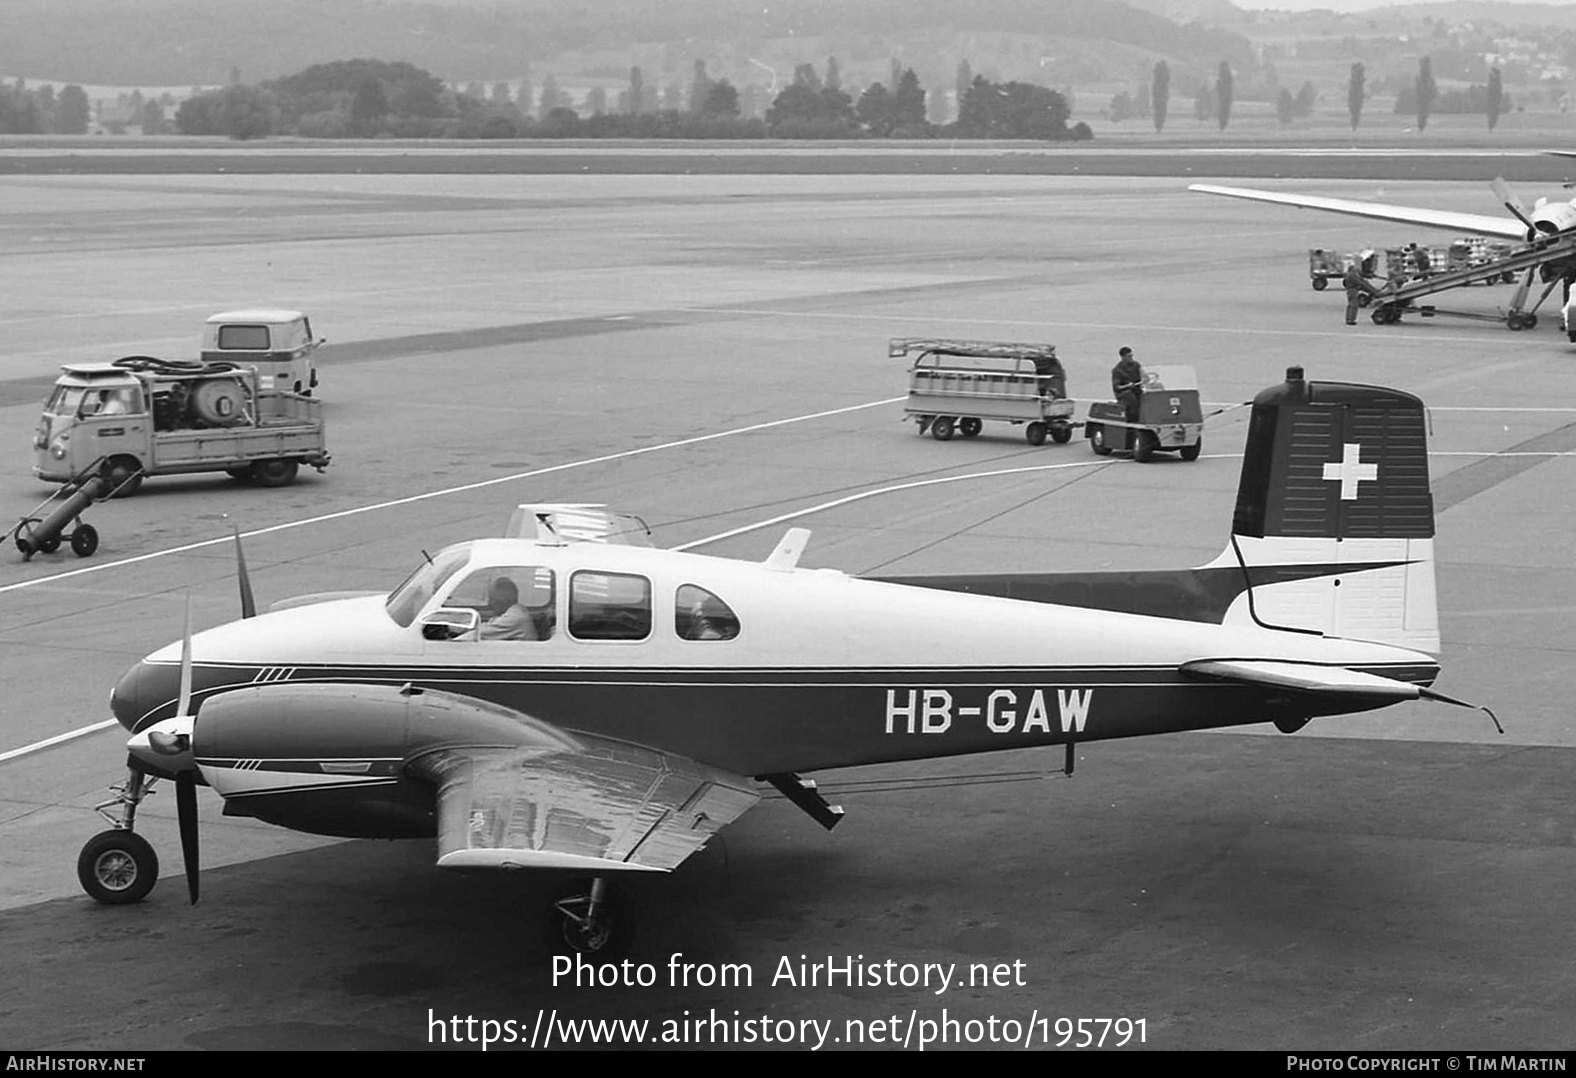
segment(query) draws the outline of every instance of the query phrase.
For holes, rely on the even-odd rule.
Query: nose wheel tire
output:
[[[80,851],[77,867],[79,881],[85,892],[96,901],[103,904],[130,904],[142,900],[157,882],[159,869],[157,855],[149,843],[136,833],[125,829],[111,829],[93,836]]]

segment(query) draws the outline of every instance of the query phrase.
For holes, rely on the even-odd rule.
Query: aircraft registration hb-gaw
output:
[[[158,876],[154,851],[131,827],[152,780],[174,778],[191,901],[197,898],[196,785],[208,784],[224,798],[224,812],[330,836],[437,838],[440,867],[569,869],[588,877],[553,913],[569,946],[608,955],[626,926],[607,880],[629,870],[671,870],[759,799],[767,782],[829,828],[840,817],[800,772],[1034,746],[1076,743],[1269,721],[1289,734],[1312,719],[1422,698],[1462,703],[1429,689],[1439,670],[1431,504],[1422,401],[1396,389],[1306,381],[1296,367],[1254,400],[1230,543],[1211,565],[1175,571],[863,578],[796,565],[807,533],[794,528],[763,564],[577,538],[541,511],[534,536],[466,541],[434,554],[390,594],[301,602],[198,633],[153,653],[126,674],[112,694],[112,713],[130,732],[130,778],[100,810],[115,826],[89,840],[79,859],[80,882],[100,902],[137,902]],[[241,560],[243,616],[253,605]]]
[[[1576,344],[1576,310],[1571,309],[1570,286],[1576,279],[1576,201],[1539,199],[1529,212],[1501,177],[1495,179],[1490,186],[1513,218],[1396,205],[1358,200],[1312,196],[1206,184],[1190,184],[1190,191],[1355,216],[1523,241],[1526,245],[1498,263],[1496,268],[1478,267],[1439,278],[1412,288],[1402,288],[1400,297],[1377,296],[1374,322],[1397,321],[1401,309],[1410,306],[1410,291],[1420,296],[1452,287],[1452,277],[1460,278],[1460,285],[1491,278],[1498,272],[1526,273],[1514,295],[1505,320],[1510,329],[1529,329],[1537,324],[1535,312],[1556,285],[1564,285],[1562,323],[1572,342]],[[1525,305],[1534,279],[1540,275],[1547,287],[1529,310]],[[1549,151],[1558,156],[1576,156],[1559,151]],[[1384,318],[1387,310],[1396,317]]]

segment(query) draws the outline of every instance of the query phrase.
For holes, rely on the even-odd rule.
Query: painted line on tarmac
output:
[[[899,396],[787,418],[772,420],[731,429],[530,470],[440,489],[419,494],[255,529],[242,533],[242,538],[250,538],[350,517],[362,514],[486,488],[526,479],[703,443],[733,436],[822,419],[901,402],[906,396]],[[206,548],[233,541],[228,535],[2,586],[0,594],[53,583],[74,577]]]
[[[924,321],[934,324],[999,326],[1014,325],[1055,328],[1165,332],[1182,332],[1302,338],[1309,337],[1346,336],[1338,330],[1288,330],[1241,327],[1167,325],[1109,322],[1096,323],[1059,320],[939,317],[925,316]],[[895,315],[836,312],[794,311],[727,306],[670,307],[674,312],[716,315],[735,315],[755,317],[818,319],[890,322],[898,320]],[[1481,338],[1438,334],[1405,334],[1392,331],[1385,333],[1386,338],[1434,342],[1481,342]],[[852,298],[861,298],[869,293],[853,293]]]
[[[0,753],[0,763],[84,736],[118,725],[117,720],[109,719],[48,738],[20,748]]]

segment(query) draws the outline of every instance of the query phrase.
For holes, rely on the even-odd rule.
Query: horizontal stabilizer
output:
[[[1411,683],[1341,667],[1297,662],[1261,660],[1198,660],[1181,665],[1182,672],[1222,680],[1323,695],[1381,697],[1392,698],[1396,701],[1418,699],[1422,694],[1420,687]]]

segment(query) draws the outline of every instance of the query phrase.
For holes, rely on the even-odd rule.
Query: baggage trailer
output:
[[[1094,454],[1104,456],[1118,451],[1131,452],[1134,460],[1141,463],[1150,461],[1156,452],[1177,452],[1183,461],[1194,461],[1200,456],[1202,442],[1203,417],[1196,373],[1193,367],[1182,365],[1145,367],[1140,393],[1139,422],[1127,422],[1125,410],[1120,402],[1091,402],[1084,433]]]
[[[968,439],[980,435],[986,420],[1024,426],[1025,439],[1032,445],[1043,445],[1047,438],[1064,445],[1072,437],[1074,405],[1066,396],[1065,372],[1053,345],[935,338],[902,338],[889,340],[889,358],[915,356],[909,370],[909,392],[903,417],[917,421],[919,434],[929,434],[938,441],[950,440],[957,433]]]
[[[1313,248],[1308,250],[1310,283],[1315,291],[1325,291],[1332,280],[1339,285],[1348,269],[1355,265],[1366,280],[1378,277],[1378,252],[1372,249],[1366,249],[1350,252],[1342,252],[1330,249]]]

